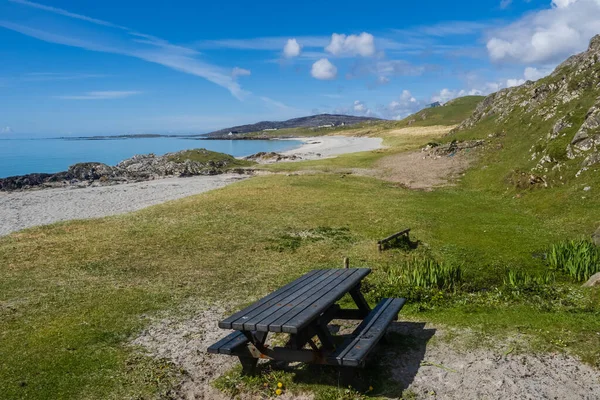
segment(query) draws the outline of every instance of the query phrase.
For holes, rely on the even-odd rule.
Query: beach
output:
[[[248,175],[230,174],[208,176],[200,176],[181,178],[176,177],[140,182],[108,186],[96,186],[81,188],[58,188],[9,192],[0,192],[0,236],[26,228],[69,220],[95,218],[131,212],[150,206],[224,187],[235,182],[248,178]],[[287,155],[296,155],[305,160],[332,157],[342,154],[373,150],[382,147],[382,139],[376,138],[333,137],[292,139],[303,141],[303,146],[283,153]]]

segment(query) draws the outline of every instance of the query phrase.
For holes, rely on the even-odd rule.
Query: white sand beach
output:
[[[184,178],[170,178],[109,186],[97,186],[82,188],[58,188],[9,192],[0,192],[0,236],[26,228],[68,220],[94,218],[131,212],[150,206],[220,188],[249,177],[245,175],[229,174],[212,176],[200,176]],[[305,160],[332,157],[346,153],[374,150],[382,147],[382,139],[374,138],[332,137],[300,138],[303,143],[302,147],[285,152],[286,156],[294,154]]]
[[[299,138],[289,139],[302,141],[303,145],[299,148],[280,153],[288,156],[295,155],[301,157],[302,160],[310,160],[334,157],[343,154],[376,150],[384,147],[382,138],[364,137],[325,136],[319,137]]]

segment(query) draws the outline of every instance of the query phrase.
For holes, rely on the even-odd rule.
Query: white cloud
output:
[[[500,4],[500,8],[502,9],[506,9],[507,8],[512,4],[513,0],[501,0]]]
[[[295,38],[291,39],[288,39],[283,49],[283,53],[286,58],[291,58],[299,56],[301,52],[301,47],[297,40]]]
[[[570,55],[585,50],[590,39],[600,32],[600,0],[553,0],[551,8],[528,14],[516,22],[492,32],[487,41],[487,48],[490,59],[495,62],[539,63],[558,62]]]
[[[422,104],[407,90],[403,90],[402,94],[401,94],[397,100],[393,100],[385,107],[381,110],[381,114],[386,118],[398,120],[402,119],[418,111],[422,108]]]
[[[578,1],[579,0],[552,0],[552,6],[556,7],[557,8],[565,8],[574,3]]]
[[[337,69],[327,58],[323,58],[313,63],[311,70],[311,75],[315,78],[321,80],[331,80],[337,78]]]
[[[525,83],[525,79],[508,79],[506,83],[506,87],[508,88],[512,87],[519,86]]]
[[[0,26],[43,41],[94,51],[123,55],[162,65],[175,70],[200,77],[229,90],[232,95],[240,100],[250,93],[243,90],[231,75],[230,70],[206,63],[196,58],[199,52],[190,48],[174,45],[164,40],[153,36],[140,33],[108,22],[77,14],[68,11],[23,0],[10,0],[15,3],[70,18],[105,27],[105,31],[98,29],[88,29],[83,25],[79,26],[77,34],[63,33],[63,24],[57,23],[47,23],[47,18],[31,18],[27,20],[28,26],[0,19]]]
[[[13,129],[9,126],[5,126],[7,127],[0,128],[0,134],[9,134],[13,133]]]
[[[552,72],[553,68],[541,68],[527,67],[524,71],[524,78],[527,80],[535,81],[540,79],[548,75]]]
[[[82,95],[72,95],[54,96],[58,99],[71,100],[101,100],[120,99],[140,94],[142,92],[136,91],[91,91],[93,92],[88,92]]]
[[[243,68],[238,67],[234,67],[232,70],[232,76],[234,79],[241,76],[249,76],[251,75],[251,71]]]
[[[374,35],[364,32],[359,35],[332,34],[330,43],[325,47],[325,51],[336,56],[356,56],[369,57],[374,55],[376,50],[375,48]]]
[[[434,102],[446,103],[448,101],[460,96],[465,91],[456,91],[448,89],[449,88],[444,88],[439,92],[431,97],[431,101]]]

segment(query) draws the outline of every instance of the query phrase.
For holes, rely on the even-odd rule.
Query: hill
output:
[[[216,137],[229,136],[229,132],[233,135],[237,135],[246,133],[261,132],[265,130],[274,130],[296,128],[309,128],[343,126],[353,125],[361,122],[370,121],[375,121],[379,120],[378,118],[353,116],[347,115],[325,114],[316,115],[297,118],[284,121],[262,121],[254,124],[242,125],[223,129],[209,133],[205,136],[212,137]]]
[[[585,187],[593,186],[591,182],[599,182],[600,156],[600,34],[591,40],[588,50],[570,58],[558,66],[552,74],[535,82],[529,81],[521,86],[504,89],[485,98],[477,107],[474,112],[451,133],[449,139],[484,139],[489,143],[487,156],[484,160],[489,166],[486,176],[498,182],[514,184],[520,188],[562,186],[568,183],[586,183]]]
[[[465,96],[450,101],[442,106],[433,108],[427,108],[409,116],[398,123],[398,127],[416,126],[455,125],[459,124],[470,116],[481,101],[486,98],[483,96]]]

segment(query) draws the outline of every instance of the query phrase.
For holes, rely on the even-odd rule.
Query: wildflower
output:
[[[280,382],[278,382],[277,386],[278,388],[282,388],[283,386],[284,385]]]
[[[373,386],[369,386],[369,390],[368,391],[370,392],[374,390]]]
[[[282,394],[282,390],[281,389],[277,389],[275,392],[277,396],[278,394],[278,396]]]

